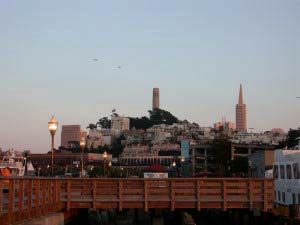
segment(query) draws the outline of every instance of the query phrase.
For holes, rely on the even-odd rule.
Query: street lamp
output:
[[[108,152],[104,151],[103,156],[104,161],[103,168],[104,178],[106,175],[106,165],[107,153]]]
[[[83,177],[83,151],[85,144],[85,140],[83,139],[80,140],[81,155],[81,176],[79,177]]]
[[[51,173],[53,177],[53,169],[54,153],[54,136],[58,127],[58,123],[56,119],[55,119],[53,115],[51,119],[48,123],[48,128],[50,132],[51,136]]]
[[[176,165],[176,163],[177,162],[173,161],[172,165],[175,169]]]

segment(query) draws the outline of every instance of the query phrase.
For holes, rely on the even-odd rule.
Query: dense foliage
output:
[[[296,129],[290,129],[288,132],[286,140],[284,142],[280,143],[280,146],[278,147],[283,148],[287,147],[289,148],[293,148],[298,145],[299,141],[300,140],[296,140],[300,137],[300,128]]]
[[[169,112],[165,110],[161,109],[153,109],[155,110],[150,110],[148,111],[150,116],[149,118],[144,116],[140,118],[130,118],[130,128],[143,129],[147,129],[153,126],[153,125],[164,124],[171,125],[179,122],[178,118],[177,118]]]

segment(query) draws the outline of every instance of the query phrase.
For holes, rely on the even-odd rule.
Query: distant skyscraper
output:
[[[238,104],[236,106],[236,130],[239,131],[247,131],[247,125],[246,108],[246,104],[244,104],[243,96],[242,85],[240,85],[239,96]]]
[[[153,88],[153,105],[152,109],[154,110],[155,109],[159,109],[160,107],[160,97],[159,88]]]

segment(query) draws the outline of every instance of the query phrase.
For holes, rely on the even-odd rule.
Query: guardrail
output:
[[[199,210],[207,208],[221,209],[225,210],[230,209],[251,209],[255,208],[264,211],[269,211],[273,209],[274,193],[274,183],[272,179],[221,178],[183,178],[161,179],[144,179],[134,178],[130,179],[106,178],[101,179],[87,178],[64,178],[60,179],[52,178],[0,178],[0,224],[11,224],[35,217],[43,215],[52,211],[66,210],[83,208],[100,209],[104,209],[113,208],[121,210],[129,208],[142,208],[146,211],[156,208],[168,208],[172,210],[183,208],[186,209],[195,209]]]

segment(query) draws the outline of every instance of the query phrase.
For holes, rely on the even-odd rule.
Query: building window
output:
[[[285,192],[282,192],[282,202],[285,203]]]
[[[298,193],[298,204],[300,204],[300,193]]]
[[[278,197],[278,201],[281,201],[281,192],[279,190],[277,196]]]
[[[294,192],[292,195],[292,202],[295,206],[296,202],[296,194]]]
[[[285,169],[284,165],[280,165],[280,177],[281,179],[285,179]]]
[[[291,165],[286,165],[287,177],[287,179],[292,179],[292,172]]]
[[[278,172],[278,165],[274,165],[273,170],[275,180],[276,178],[277,180],[279,175]]]
[[[300,179],[300,176],[299,165],[296,163],[293,164],[293,169],[294,179]]]

